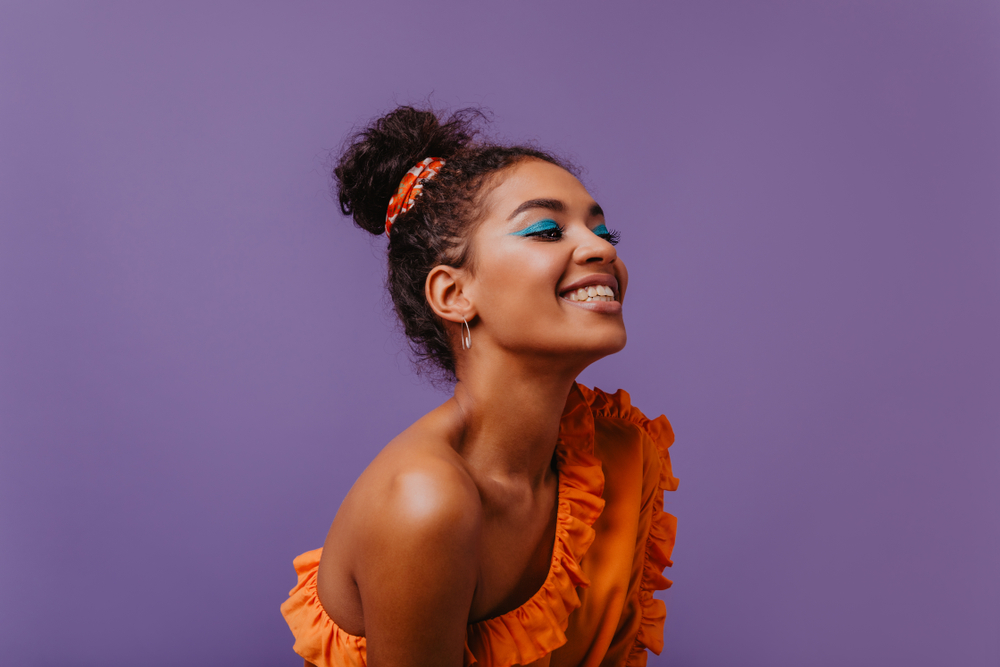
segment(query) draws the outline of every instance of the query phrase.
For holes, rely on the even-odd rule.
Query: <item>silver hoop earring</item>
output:
[[[471,331],[469,327],[465,317],[463,317],[462,343],[463,349],[471,349]]]

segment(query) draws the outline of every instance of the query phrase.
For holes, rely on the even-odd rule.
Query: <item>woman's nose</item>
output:
[[[581,232],[581,240],[574,252],[575,260],[580,263],[591,263],[612,264],[617,258],[616,248],[609,242],[588,229]]]

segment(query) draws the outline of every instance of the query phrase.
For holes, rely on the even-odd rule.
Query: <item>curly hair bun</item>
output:
[[[450,158],[463,148],[470,144],[476,132],[475,124],[483,118],[483,113],[475,109],[464,109],[456,112],[442,122],[433,111],[401,106],[372,122],[369,126],[349,137],[333,172],[337,195],[342,212],[353,217],[355,224],[377,236],[384,232],[386,211],[389,201],[406,172],[425,157]]]

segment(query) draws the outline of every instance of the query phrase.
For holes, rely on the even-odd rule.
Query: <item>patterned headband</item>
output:
[[[445,163],[445,159],[428,157],[409,170],[403,177],[396,192],[390,200],[387,211],[386,222],[386,235],[388,236],[396,218],[410,209],[423,189],[423,182],[435,176]]]

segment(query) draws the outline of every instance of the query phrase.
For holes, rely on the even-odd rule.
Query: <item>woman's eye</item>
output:
[[[559,227],[550,227],[528,234],[528,236],[550,239],[557,239],[562,237],[563,230]]]
[[[612,245],[617,245],[620,239],[620,233],[614,230],[610,230],[602,223],[592,230],[594,233],[607,241]]]
[[[550,240],[556,240],[562,237],[563,228],[552,220],[545,220],[535,223],[524,229],[512,234],[525,237],[535,237]]]

